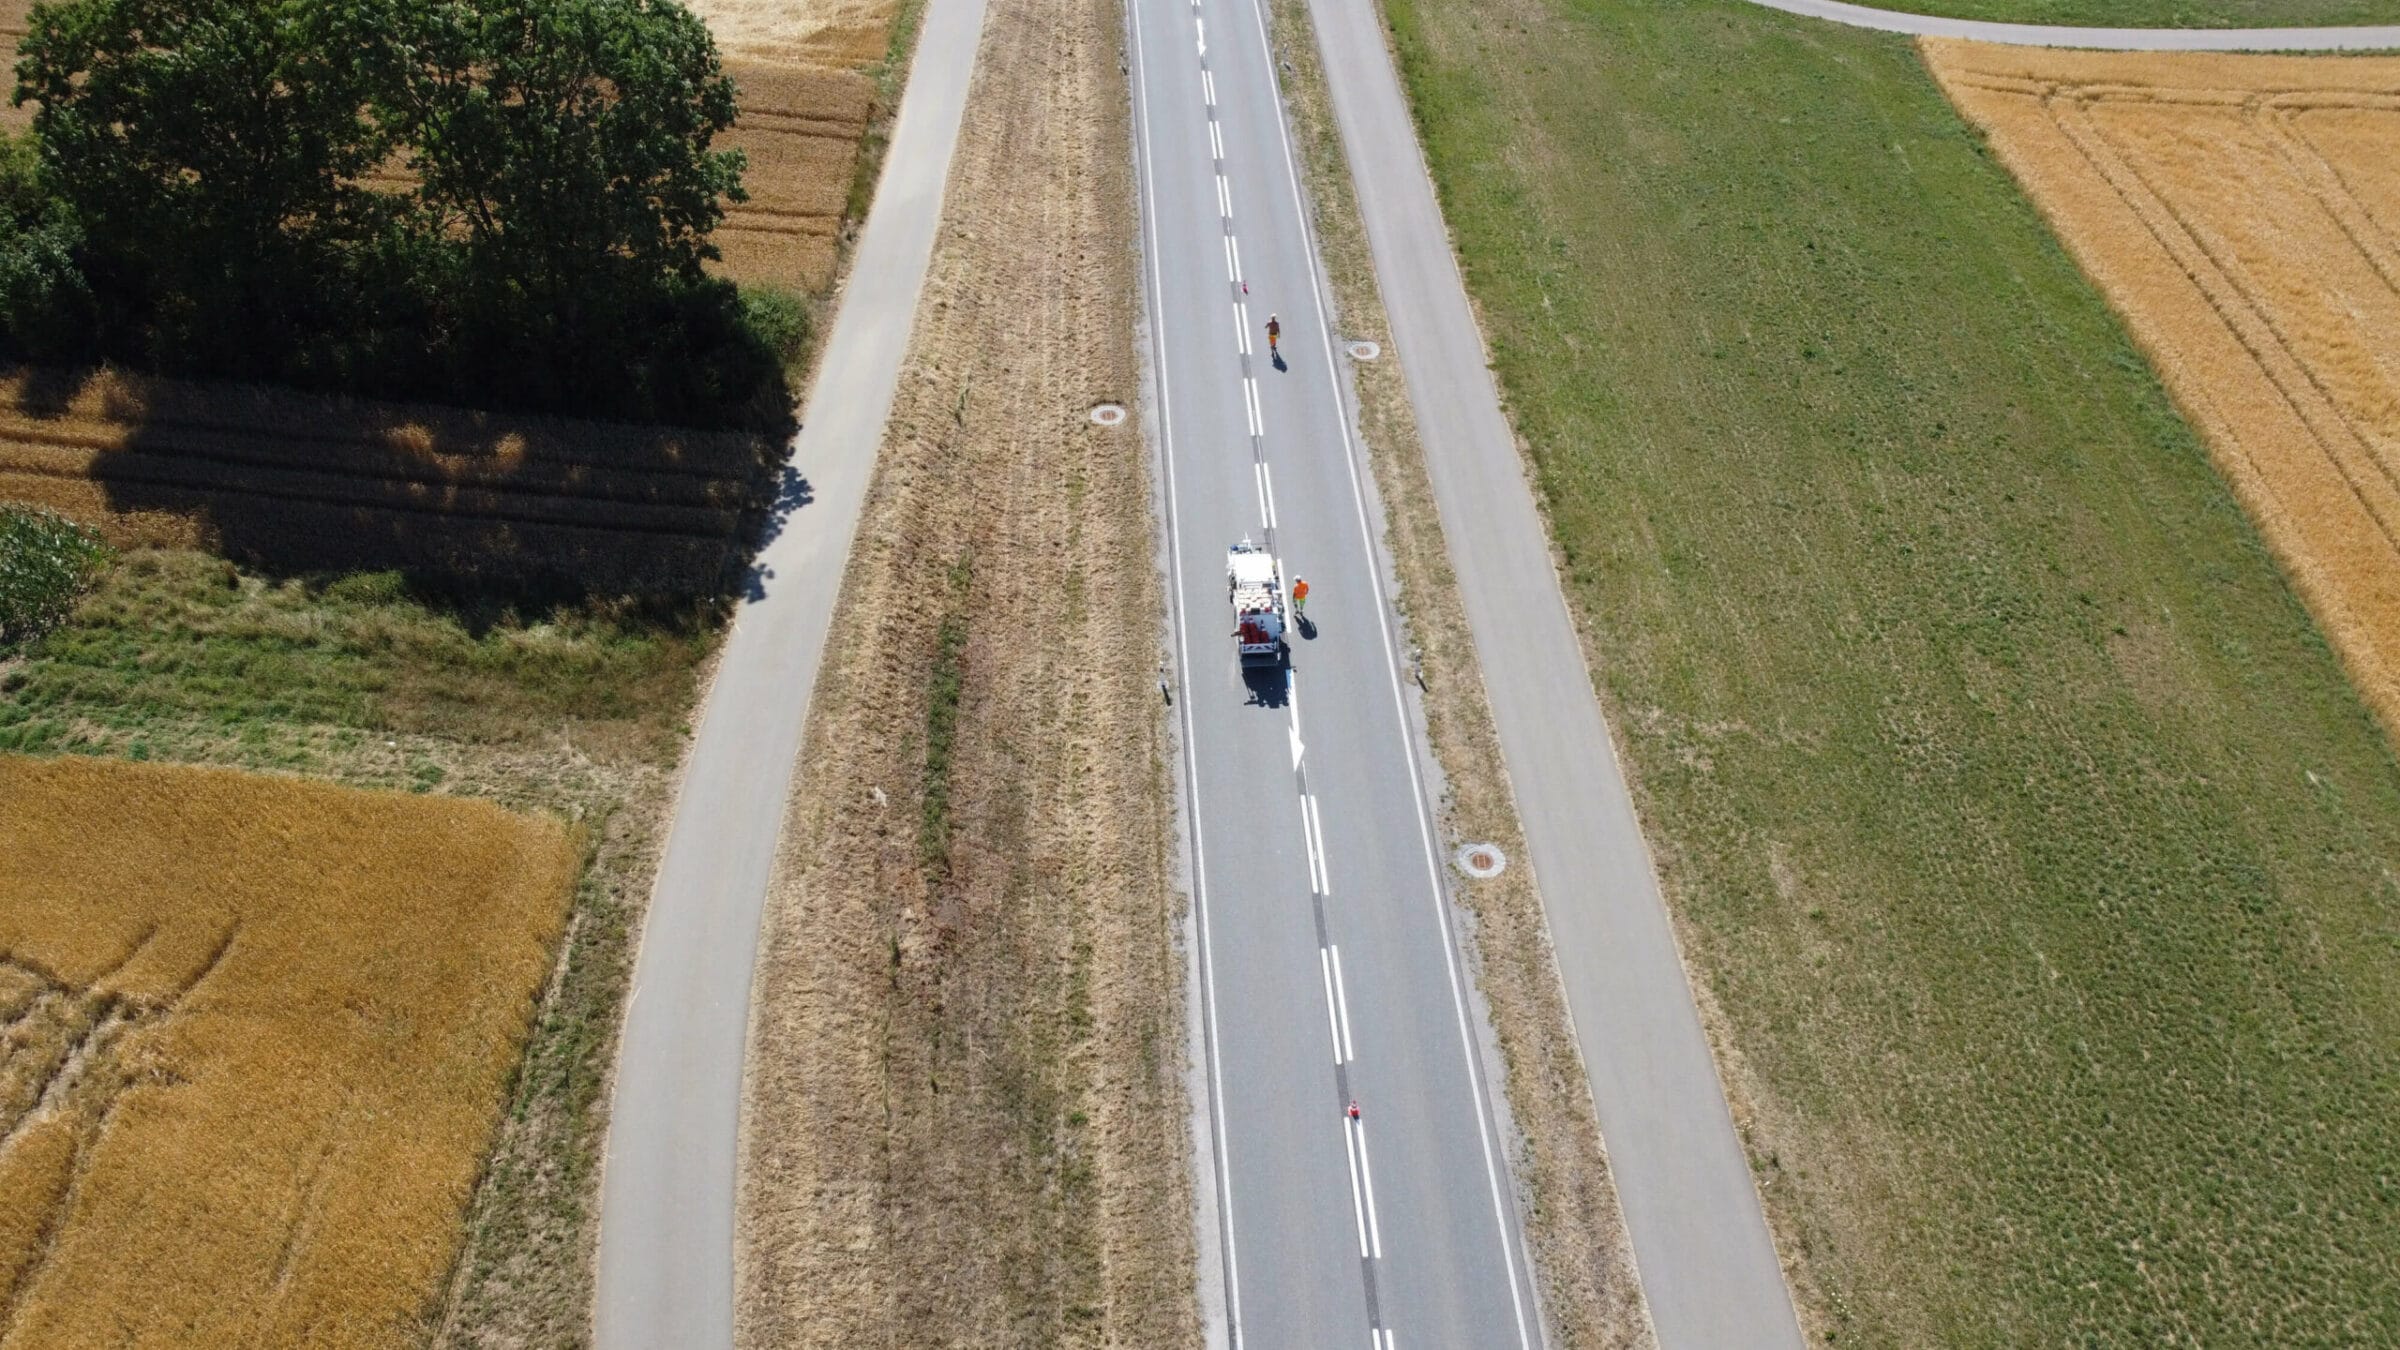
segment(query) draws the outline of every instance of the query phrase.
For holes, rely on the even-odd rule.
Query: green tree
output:
[[[84,235],[87,265],[104,291],[129,302],[171,348],[202,350],[291,343],[338,301],[339,251],[377,233],[392,204],[361,181],[392,153],[387,131],[361,114],[373,91],[355,7],[323,0],[46,0],[35,6],[20,50],[16,102],[38,101],[33,127],[52,183],[64,194]]]
[[[697,281],[726,200],[742,201],[740,153],[709,148],[735,117],[735,93],[705,24],[675,0],[452,0],[430,5],[401,3],[409,44],[401,49],[382,113],[401,128],[420,182],[419,197],[444,233],[464,236],[469,267],[479,276],[546,297],[590,291],[611,281]]]

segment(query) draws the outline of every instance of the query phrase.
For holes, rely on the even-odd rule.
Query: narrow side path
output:
[[[1751,0],[1766,7],[1855,27],[1913,35],[1972,39],[2002,44],[2142,51],[2343,51],[2400,49],[2400,25],[2306,28],[2188,29],[2081,27],[1994,22],[1924,15],[1868,7],[1839,0]]]
[[[621,1035],[601,1200],[595,1332],[601,1350],[721,1350],[733,1343],[735,1168],[749,994],[761,912],[806,711],[925,277],[982,28],[985,0],[929,0],[887,159],[786,473],[782,527],[756,560],[757,583],[736,614],[690,757],[651,903]]]

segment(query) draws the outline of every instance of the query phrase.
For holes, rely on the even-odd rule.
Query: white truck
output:
[[[1229,599],[1236,613],[1237,625],[1234,635],[1240,660],[1243,665],[1280,664],[1287,656],[1285,633],[1289,617],[1280,573],[1272,553],[1246,539],[1229,549],[1227,566]]]

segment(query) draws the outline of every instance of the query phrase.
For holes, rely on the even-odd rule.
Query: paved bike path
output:
[[[622,1031],[601,1197],[595,1332],[601,1350],[720,1349],[732,1345],[737,1142],[750,987],[763,902],[803,728],[832,613],[911,331],[981,33],[985,0],[929,0],[889,153],[787,469],[781,529],[756,558],[753,592],[736,612],[692,750],[649,910]]]
[[[2326,51],[2400,49],[2400,25],[2219,29],[2124,28],[2047,25],[1982,21],[1907,13],[1830,0],[1750,0],[1765,7],[1860,28],[1913,35],[1971,39],[2003,44],[2145,51]]]

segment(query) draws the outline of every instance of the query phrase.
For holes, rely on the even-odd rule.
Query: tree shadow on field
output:
[[[740,430],[710,431],[354,399],[267,386],[174,381],[103,368],[0,367],[0,492],[49,500],[127,542],[195,543],[269,576],[319,578],[354,572],[398,572],[422,596],[467,615],[606,600],[681,622],[759,588],[751,553],[782,532],[810,496],[807,483],[785,463],[793,426],[788,389],[773,390],[782,412]]]

